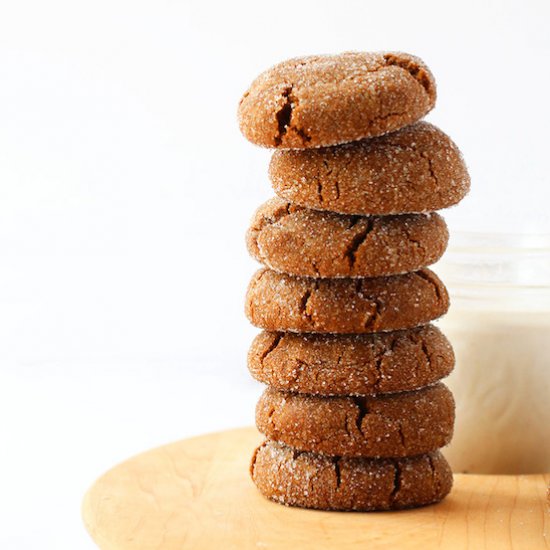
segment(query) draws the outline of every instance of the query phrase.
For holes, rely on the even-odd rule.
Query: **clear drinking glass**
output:
[[[455,472],[510,474],[550,472],[550,235],[529,235],[457,233],[452,235],[450,247],[435,269],[448,288],[451,296],[451,311],[438,323],[454,347],[457,361],[455,370],[447,381],[455,396],[457,416],[453,441],[444,452]]]

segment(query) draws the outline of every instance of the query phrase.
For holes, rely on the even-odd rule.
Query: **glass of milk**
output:
[[[550,472],[550,235],[518,235],[470,233],[453,234],[449,249],[435,269],[449,289],[452,308],[438,324],[452,343],[456,356],[456,367],[447,382],[454,395],[456,403],[456,422],[453,440],[444,452],[455,472],[494,474],[510,474]]]

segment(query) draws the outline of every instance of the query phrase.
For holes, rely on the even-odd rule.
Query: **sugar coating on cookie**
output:
[[[383,333],[354,335],[308,334],[262,331],[253,341],[248,353],[248,368],[254,378],[278,390],[317,395],[352,395],[357,396],[399,392],[417,389],[434,383],[450,374],[454,366],[455,359],[452,347],[447,339],[438,328],[431,324],[413,329]]]
[[[264,268],[259,270],[252,278],[246,295],[245,312],[252,325],[269,330],[279,331],[351,334],[380,332],[411,328],[428,323],[446,313],[449,305],[449,298],[445,286],[433,272],[426,267],[411,273],[386,277],[346,279],[317,279],[287,275]]]
[[[271,388],[266,389],[256,405],[256,423],[258,430],[271,440],[279,441],[302,451],[310,451],[329,455],[375,457],[399,457],[419,455],[436,450],[448,444],[452,436],[454,420],[454,401],[451,393],[444,384],[438,384],[410,392],[373,396],[349,397],[324,397],[277,391]]]
[[[417,121],[433,108],[436,98],[435,81],[427,66],[417,57],[402,52],[378,52],[372,53],[348,52],[336,55],[319,55],[294,58],[275,65],[256,78],[240,101],[238,112],[239,126],[244,136],[257,145],[274,148],[307,149],[322,146],[329,146],[380,135],[403,127]]]
[[[470,177],[459,149],[449,137],[434,125],[423,121],[381,137],[334,147],[302,151],[275,151],[268,170],[275,193],[287,201],[311,208],[349,214],[391,214],[429,212],[449,207],[459,202],[467,193],[470,187]]]
[[[407,458],[379,459],[340,457],[333,457],[315,453],[298,451],[284,444],[267,440],[253,454],[250,469],[251,477],[259,490],[265,497],[285,505],[324,510],[359,511],[390,510],[422,506],[440,501],[450,492],[453,480],[451,469],[439,451],[423,455]]]
[[[295,275],[326,278],[347,277],[371,277],[404,273],[417,270],[436,262],[447,248],[448,230],[443,218],[436,213],[393,216],[353,216],[313,210],[298,206],[278,198],[273,198],[262,205],[255,214],[246,237],[249,252],[257,260],[274,270]]]

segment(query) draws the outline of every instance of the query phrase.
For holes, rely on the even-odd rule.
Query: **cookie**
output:
[[[435,82],[428,68],[418,57],[398,52],[380,52],[370,53],[349,52],[336,55],[318,55],[291,59],[275,65],[256,78],[241,99],[238,110],[239,126],[244,136],[253,143],[264,147],[300,149],[334,145],[380,135],[403,127],[417,121],[433,108],[436,98]]]
[[[250,468],[251,477],[259,490],[265,497],[285,505],[326,510],[359,511],[392,510],[422,506],[440,501],[450,492],[453,480],[451,469],[443,456],[438,452],[407,458],[381,459],[332,457],[309,452],[301,452],[283,444],[267,440],[254,452]]]
[[[339,456],[390,457],[414,456],[437,450],[451,442],[454,422],[454,402],[451,392],[442,383],[414,391],[375,396],[349,397],[323,397],[283,392],[267,387],[256,406],[256,423],[258,430],[269,439],[284,443],[299,450]]]
[[[250,255],[273,270],[295,275],[326,278],[351,277],[372,277],[410,272],[436,262],[446,249],[448,238],[447,227],[442,217],[437,214],[416,214],[396,216],[349,216],[303,208],[274,197],[258,209],[247,233],[247,244]]]
[[[278,390],[317,395],[368,395],[390,393],[413,390],[430,385],[447,376],[453,370],[455,359],[451,345],[439,329],[431,324],[413,329],[384,333],[355,335],[301,334],[263,331],[254,339],[248,354],[248,368],[254,378]]]
[[[257,327],[275,331],[360,334],[411,328],[428,323],[446,313],[449,305],[448,295],[443,283],[427,267],[415,272],[387,277],[367,278],[317,279],[298,277],[280,273],[264,268],[256,272],[249,285],[246,298],[245,311],[250,322]]]
[[[469,190],[470,179],[459,149],[441,130],[426,122],[420,122],[414,125],[381,137],[336,147],[302,151],[277,151],[273,154],[269,169],[270,178],[276,194],[286,200],[309,208],[361,215],[429,212],[449,207],[459,202]]]

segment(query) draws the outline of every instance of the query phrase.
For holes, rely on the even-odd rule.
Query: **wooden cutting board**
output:
[[[550,475],[500,476],[456,475],[453,491],[442,503],[419,509],[396,512],[361,513],[324,512],[289,508],[268,501],[257,492],[248,475],[248,464],[253,448],[262,440],[254,428],[245,428],[207,435],[177,442],[141,454],[115,467],[104,475],[93,485],[84,498],[83,515],[86,527],[100,548],[106,550],[257,549],[328,549],[335,550],[358,549],[436,549],[536,550],[550,548],[550,511],[547,504],[546,493]]]

